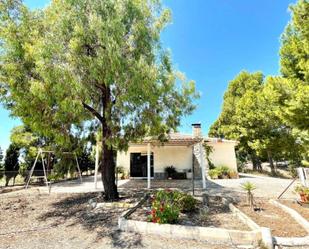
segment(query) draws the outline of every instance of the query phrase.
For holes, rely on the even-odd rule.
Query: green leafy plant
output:
[[[176,168],[175,167],[171,165],[172,166],[168,166],[164,168],[165,172],[166,173],[168,178],[172,177],[173,175],[177,173]]]
[[[218,177],[220,173],[218,170],[219,169],[214,168],[216,169],[213,169],[209,170],[208,175],[209,173],[209,176],[213,179],[218,179]]]
[[[221,179],[226,178],[231,178],[230,175],[232,171],[227,166],[221,165],[222,166],[218,166],[213,169],[209,170],[209,176],[213,179],[217,179],[217,178]]]
[[[247,203],[251,206],[249,207],[253,208],[254,202],[253,195],[252,191],[256,189],[256,186],[252,183],[248,181],[242,184],[241,185],[242,188],[247,191]]]
[[[229,167],[228,167],[224,165],[220,165],[222,166],[218,166],[217,169],[220,173],[219,176],[219,178],[229,177],[230,170]]]
[[[213,147],[209,145],[205,142],[203,145],[203,146],[205,150],[206,155],[206,159],[208,163],[209,167],[209,169],[214,169],[215,167],[215,166],[211,160],[210,157],[210,155],[213,151]]]
[[[175,196],[172,191],[168,191],[162,190],[157,192],[155,196],[152,198],[151,207],[151,211],[148,217],[148,220],[155,223],[165,224],[166,223],[172,224],[177,222],[179,217],[179,211],[180,211],[174,199],[177,198],[177,193]]]
[[[178,207],[179,207],[182,212],[191,212],[195,210],[196,209],[197,201],[193,196],[187,194],[183,194],[179,199],[177,202]]]
[[[163,190],[159,190],[152,198],[151,203],[151,212],[149,213],[148,220],[155,223],[162,223],[160,224],[168,223],[172,224],[177,222],[179,218],[179,212],[193,212],[196,208],[197,200],[190,195],[179,191]]]

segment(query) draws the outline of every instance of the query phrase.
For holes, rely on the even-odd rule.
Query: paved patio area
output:
[[[245,191],[241,188],[241,184],[248,181],[252,182],[257,187],[253,194],[258,197],[277,198],[284,189],[291,183],[292,179],[284,179],[278,178],[257,176],[249,174],[240,174],[240,179],[223,179],[207,181],[206,192],[213,195],[220,195],[233,198],[243,194]],[[81,184],[79,180],[74,180],[52,184],[51,191],[53,193],[78,193],[99,192],[103,191],[103,188],[100,175],[98,176],[97,189],[94,185],[94,176],[90,176],[86,177],[83,177],[83,181]],[[166,188],[176,188],[191,192],[192,190],[192,180],[151,180],[151,189]],[[119,190],[132,189],[147,189],[147,180],[130,180],[119,180],[118,183]],[[282,197],[283,198],[295,199],[296,195],[292,192],[298,181],[296,181]],[[201,180],[195,180],[194,184],[196,193],[200,193],[203,192]],[[40,187],[40,191],[47,191],[47,187]]]
[[[95,188],[94,180],[94,176],[87,176],[82,178],[82,184],[79,179],[66,181],[55,183],[51,185],[51,193],[82,193],[97,192],[101,192],[103,191],[103,187],[102,183],[101,176],[97,176],[97,188]],[[118,182],[118,186],[120,186],[125,183],[129,181],[130,180],[119,180]],[[40,187],[40,191],[45,192],[49,191],[48,190],[46,186],[45,186]]]
[[[259,176],[248,174],[240,174],[240,179],[225,179],[211,180],[216,185],[211,186],[217,188],[217,190],[213,188],[213,192],[219,191],[219,192],[223,191],[238,192],[245,192],[240,185],[248,181],[252,183],[256,186],[256,190],[254,190],[254,195],[258,197],[273,198],[277,198],[292,181],[292,179],[284,179],[280,178],[268,177]],[[293,192],[295,185],[299,183],[299,181],[295,181],[290,187],[287,191],[282,197],[283,198],[294,199],[298,196]]]

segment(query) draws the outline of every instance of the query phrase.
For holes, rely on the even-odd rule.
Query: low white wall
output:
[[[216,166],[224,165],[235,171],[237,171],[237,166],[235,150],[235,143],[229,142],[209,142],[208,145],[212,146],[213,150],[213,151],[210,155],[211,162]]]
[[[151,146],[151,152],[153,152],[154,166],[154,172],[164,172],[164,167],[173,165],[176,168],[178,172],[182,172],[184,170],[190,169],[192,165],[192,147],[182,146]],[[117,166],[121,166],[125,168],[126,171],[130,171],[130,153],[141,153],[139,152],[146,153],[147,151],[147,146],[131,145],[127,152],[117,152]]]

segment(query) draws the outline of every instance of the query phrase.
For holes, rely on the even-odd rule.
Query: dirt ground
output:
[[[295,210],[296,211],[306,219],[309,221],[309,207],[306,207],[302,206],[299,204],[294,200],[280,200],[281,203]]]
[[[98,197],[98,193],[71,194],[42,194],[36,189],[30,189],[0,194],[0,249],[7,249],[58,249],[75,248],[79,249],[122,248],[200,248],[217,249],[238,248],[231,244],[217,245],[191,240],[177,240],[161,238],[157,236],[147,236],[135,233],[120,232],[117,228],[117,222],[119,215],[126,209],[116,208],[103,208],[93,209],[89,200]],[[121,200],[127,202],[134,197],[134,193],[127,198],[125,197]]]
[[[266,199],[256,198],[255,203],[256,207],[261,208],[261,211],[253,211],[247,204],[245,199],[242,199],[236,206],[255,221],[259,225],[265,227],[269,227],[272,231],[272,236],[287,237],[299,237],[306,236],[307,232],[291,217],[281,209],[273,205]]]

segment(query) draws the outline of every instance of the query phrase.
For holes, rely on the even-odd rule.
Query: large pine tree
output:
[[[175,129],[180,123],[180,117],[193,111],[192,98],[196,97],[194,82],[186,82],[183,76],[174,70],[168,53],[160,47],[160,33],[170,19],[170,11],[162,8],[158,0],[142,1],[126,0],[120,1],[112,0],[100,1],[71,0],[53,1],[43,10],[30,11],[18,1],[1,1],[0,14],[1,23],[0,36],[1,43],[0,68],[0,82],[2,82],[1,99],[11,111],[13,115],[19,116],[31,129],[45,136],[53,136],[57,142],[65,142],[70,136],[74,136],[74,131],[86,121],[96,120],[102,143],[101,170],[106,199],[110,200],[118,198],[117,186],[115,184],[115,172],[114,153],[118,150],[126,149],[129,141],[140,139],[146,135],[157,135],[161,137],[171,129]]]

